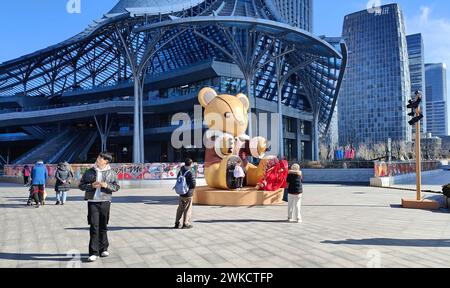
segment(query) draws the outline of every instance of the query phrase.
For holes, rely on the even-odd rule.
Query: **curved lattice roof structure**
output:
[[[320,130],[326,133],[335,105],[346,63],[345,44],[336,47],[308,32],[285,23],[270,0],[121,0],[114,8],[79,34],[63,42],[28,55],[0,64],[0,96],[11,96],[22,93],[31,96],[42,96],[55,99],[69,92],[113,86],[128,81],[133,82],[140,76],[147,77],[180,69],[205,60],[217,60],[236,63],[254,86],[255,96],[277,102],[279,96],[284,105],[315,113],[318,119]],[[277,81],[283,78],[282,95],[277,94]],[[279,59],[284,68],[277,71],[276,64]]]

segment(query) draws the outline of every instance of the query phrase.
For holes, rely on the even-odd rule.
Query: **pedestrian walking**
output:
[[[178,178],[176,188],[175,186],[176,190],[179,195],[179,203],[176,215],[175,229],[183,228],[181,229],[189,229],[193,228],[192,223],[192,204],[193,196],[196,185],[196,180],[191,170],[193,161],[190,159],[185,159],[185,165],[181,167],[180,171],[177,177]],[[181,226],[180,222],[183,217],[183,225]],[[186,186],[184,187],[177,187],[177,186]],[[179,179],[183,176],[184,178]]]
[[[46,182],[48,178],[48,173],[47,169],[42,160],[38,160],[40,161],[37,161],[33,168],[31,172],[32,198],[35,200],[36,204],[36,208],[40,208],[40,205],[45,205],[45,188]]]
[[[56,204],[54,205],[64,205],[66,202],[67,198],[67,194],[70,189],[70,185],[72,180],[74,176],[70,166],[68,162],[64,162],[58,164],[56,173],[55,174],[56,181],[55,185],[56,199]]]
[[[22,171],[23,178],[24,182],[24,186],[27,186],[29,183],[29,179],[31,174],[31,170],[28,165],[25,165]]]

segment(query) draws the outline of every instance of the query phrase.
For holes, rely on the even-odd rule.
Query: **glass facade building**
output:
[[[418,34],[408,35],[407,38],[408,53],[409,57],[409,62],[411,85],[411,98],[415,100],[415,91],[422,91],[422,103],[426,102],[425,75],[424,48],[424,46],[422,34]],[[426,126],[426,112],[426,105],[421,105],[422,113],[424,117],[421,121],[421,134],[425,133],[427,131]],[[415,126],[412,126],[413,133],[415,133]]]
[[[448,102],[447,96],[446,67],[446,63],[439,63],[435,64],[425,64],[426,88],[427,97],[426,101],[427,113],[427,132],[437,136],[443,136],[448,135],[448,110],[447,106]]]
[[[412,135],[411,127],[408,123],[408,112],[406,107],[411,95],[409,64],[404,22],[400,6],[396,4],[382,6],[374,11],[365,10],[345,16],[342,36],[348,47],[348,63],[338,101],[339,141],[341,145],[365,143],[369,144],[386,142],[389,137],[393,140],[411,141]]]
[[[313,0],[271,0],[276,6],[281,15],[288,23],[292,25],[311,32],[313,31]]]

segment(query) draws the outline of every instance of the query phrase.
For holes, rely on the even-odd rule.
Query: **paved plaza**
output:
[[[178,199],[167,185],[157,188],[122,190],[116,194],[112,205],[109,236],[111,257],[101,259],[92,264],[85,262],[89,237],[89,230],[86,218],[87,208],[81,191],[71,190],[67,206],[54,206],[54,192],[50,190],[46,206],[38,209],[25,206],[27,193],[27,188],[10,184],[0,184],[0,267],[231,267],[417,267],[450,267],[450,216],[446,209],[434,212],[399,208],[401,197],[414,197],[415,192],[355,186],[323,185],[306,185],[302,212],[304,224],[285,223],[287,206],[255,207],[216,207],[194,206],[194,230],[172,230]],[[450,171],[445,171],[444,178],[450,175]]]

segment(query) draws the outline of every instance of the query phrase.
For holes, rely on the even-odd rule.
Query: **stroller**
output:
[[[42,196],[42,203],[39,203],[39,196],[37,195],[39,192],[34,193],[34,187],[35,186],[31,185],[29,187],[29,195],[27,203],[27,206],[33,206],[33,199],[34,201],[36,206],[39,207],[39,204],[44,205],[45,205],[45,201],[47,196],[47,194],[44,187],[44,192]]]

